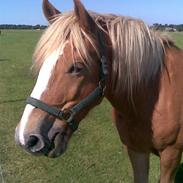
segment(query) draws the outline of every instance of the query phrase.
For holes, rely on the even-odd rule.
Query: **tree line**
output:
[[[18,25],[14,24],[0,24],[0,29],[33,29],[31,30],[44,29],[48,27],[44,25],[38,25],[40,24],[34,25],[26,25],[22,24]]]
[[[40,29],[44,29],[48,27],[45,25],[38,25],[40,24],[34,25],[26,25],[22,24],[18,25],[14,24],[0,24],[0,29],[31,29],[35,30]],[[165,31],[168,29],[170,30],[173,29],[177,31],[183,31],[183,24],[175,25],[177,24],[164,24],[154,23],[153,26],[150,27],[156,30]]]
[[[150,27],[156,30],[164,31],[167,30],[172,30],[170,29],[178,31],[183,31],[183,24],[175,25],[177,24],[162,24],[157,23],[153,24],[153,25],[154,26]]]

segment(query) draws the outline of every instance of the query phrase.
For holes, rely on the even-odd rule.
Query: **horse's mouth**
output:
[[[54,137],[52,141],[54,145],[53,148],[45,155],[51,158],[55,158],[60,156],[61,155],[65,152],[67,148],[68,138],[66,133],[64,132],[60,133],[57,133]]]

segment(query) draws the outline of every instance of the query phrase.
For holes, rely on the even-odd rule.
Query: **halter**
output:
[[[103,55],[100,60],[100,79],[98,85],[98,87],[86,97],[79,102],[78,104],[74,105],[71,109],[65,110],[61,110],[58,108],[54,106],[52,106],[43,102],[42,101],[32,97],[28,97],[26,101],[26,103],[31,105],[42,110],[59,119],[64,121],[70,128],[73,132],[77,130],[78,126],[78,124],[75,120],[75,118],[76,114],[82,110],[87,107],[94,101],[99,98],[103,98],[106,86],[105,81],[106,75],[108,74],[107,65],[107,61],[105,57]]]

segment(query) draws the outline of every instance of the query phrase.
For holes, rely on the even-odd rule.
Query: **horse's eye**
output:
[[[80,62],[77,62],[75,63],[69,68],[68,73],[74,74],[78,74],[83,70],[84,66],[84,64]]]

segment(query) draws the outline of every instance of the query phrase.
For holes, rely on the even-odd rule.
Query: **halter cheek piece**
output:
[[[26,103],[31,105],[42,110],[59,119],[65,121],[70,128],[74,131],[76,131],[78,127],[78,123],[76,122],[74,118],[76,114],[82,110],[87,107],[94,101],[104,96],[105,88],[106,88],[105,81],[106,76],[108,75],[107,62],[106,58],[103,55],[100,60],[101,61],[100,66],[100,79],[98,85],[98,87],[86,97],[77,104],[70,109],[66,110],[61,110],[58,108],[45,103],[37,99],[32,97],[28,97],[26,101]]]

